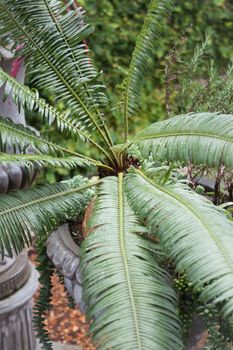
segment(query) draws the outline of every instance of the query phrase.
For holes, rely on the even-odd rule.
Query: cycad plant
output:
[[[121,145],[114,145],[108,126],[108,121],[103,111],[108,101],[100,73],[96,71],[89,53],[83,41],[94,29],[87,22],[82,9],[69,10],[73,0],[65,4],[58,0],[0,0],[0,35],[7,35],[8,40],[21,46],[20,55],[25,57],[28,76],[32,79],[33,89],[21,85],[1,69],[0,80],[5,86],[6,95],[11,90],[16,104],[30,111],[36,110],[44,123],[56,125],[58,131],[80,143],[84,143],[99,150],[99,159],[93,159],[63,147],[37,135],[21,125],[15,125],[8,120],[0,119],[0,161],[2,165],[11,163],[41,168],[50,166],[75,168],[95,166],[97,175],[94,181],[78,176],[69,181],[9,193],[0,197],[0,245],[2,253],[22,250],[30,242],[32,234],[40,238],[48,235],[60,224],[84,211],[90,202],[88,220],[82,247],[81,266],[85,302],[88,308],[87,316],[91,322],[90,331],[98,349],[152,349],[183,349],[182,330],[173,278],[184,274],[195,290],[199,290],[198,301],[199,305],[215,305],[226,325],[233,311],[233,225],[224,212],[205,198],[192,191],[184,181],[179,180],[177,169],[188,162],[216,167],[222,164],[229,168],[233,168],[233,116],[207,113],[182,115],[154,124],[129,140],[128,125],[140,109],[140,98],[145,76],[149,73],[153,57],[153,49],[162,31],[162,25],[172,8],[171,0],[152,0],[141,32],[137,40],[127,75],[122,85],[123,92],[119,107],[123,127],[124,139]],[[41,92],[55,96],[54,105],[50,105],[39,96]],[[65,111],[61,112],[56,106],[61,101],[66,105]],[[14,145],[15,154],[6,154],[7,147]],[[33,146],[34,154],[26,154],[29,145]]]

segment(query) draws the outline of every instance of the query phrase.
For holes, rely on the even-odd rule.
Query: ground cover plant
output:
[[[233,224],[228,218],[225,211],[213,205],[209,200],[193,191],[186,182],[182,181],[177,170],[183,164],[189,163],[217,168],[222,164],[230,170],[233,166],[233,116],[216,113],[194,113],[178,116],[155,123],[129,140],[129,124],[139,112],[144,78],[150,73],[154,46],[160,37],[165,18],[170,15],[173,6],[171,0],[152,0],[143,26],[135,47],[127,75],[123,83],[123,93],[117,106],[122,116],[122,144],[114,145],[108,126],[108,115],[103,114],[108,100],[101,74],[95,68],[92,57],[83,40],[94,30],[85,17],[83,10],[75,7],[71,10],[72,0],[67,5],[57,0],[0,0],[0,34],[21,47],[20,55],[25,57],[28,75],[33,77],[33,89],[22,85],[4,71],[0,69],[0,82],[5,85],[6,94],[12,92],[16,104],[32,111],[38,111],[44,124],[56,126],[63,135],[98,151],[99,159],[94,159],[59,145],[39,136],[29,129],[0,118],[0,164],[17,164],[40,169],[57,166],[78,169],[85,167],[95,167],[97,177],[90,180],[79,175],[68,181],[36,187],[29,190],[15,191],[0,197],[0,243],[2,252],[20,251],[31,242],[31,236],[35,234],[43,252],[45,238],[60,224],[83,213],[88,205],[81,258],[82,280],[88,320],[92,320],[90,330],[97,349],[184,349],[184,314],[188,312],[179,307],[177,293],[187,293],[205,319],[209,319],[206,315],[211,313],[213,322],[207,325],[218,342],[217,346],[227,347],[231,339],[231,317],[233,309]],[[39,95],[41,90],[55,97],[55,105],[50,104]],[[40,270],[45,273],[53,269],[47,260],[42,258]],[[61,102],[66,106],[64,114],[55,106]],[[14,145],[15,154],[7,154],[7,147]],[[29,144],[34,150],[34,154],[26,154]],[[97,133],[102,142],[96,141]]]

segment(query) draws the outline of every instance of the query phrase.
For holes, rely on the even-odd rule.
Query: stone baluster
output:
[[[33,265],[28,260],[26,253],[22,253],[13,259],[7,258],[0,262],[0,350],[36,350],[36,341],[33,329],[32,320],[32,297],[38,285],[38,274]]]

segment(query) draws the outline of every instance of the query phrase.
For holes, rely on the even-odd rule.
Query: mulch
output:
[[[68,302],[67,294],[64,288],[64,286],[59,283],[59,279],[57,275],[53,275],[52,280],[53,285],[52,292],[52,305],[51,309],[48,313],[46,320],[47,327],[49,334],[50,339],[55,342],[60,342],[65,344],[74,345],[78,345],[85,350],[96,350],[92,343],[91,339],[88,335],[89,326],[85,319],[85,315],[78,309],[73,309],[69,307]],[[30,252],[30,259],[34,264],[36,257],[36,252]],[[38,295],[38,290],[34,297],[36,299]]]

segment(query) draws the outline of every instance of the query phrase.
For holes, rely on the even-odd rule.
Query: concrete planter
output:
[[[64,276],[64,280],[66,288],[73,299],[83,313],[87,312],[86,311],[86,307],[82,300],[82,287],[81,282],[80,259],[80,247],[74,242],[69,230],[69,226],[66,224],[61,226],[55,231],[51,234],[46,243],[48,256],[52,261],[57,270]]]

